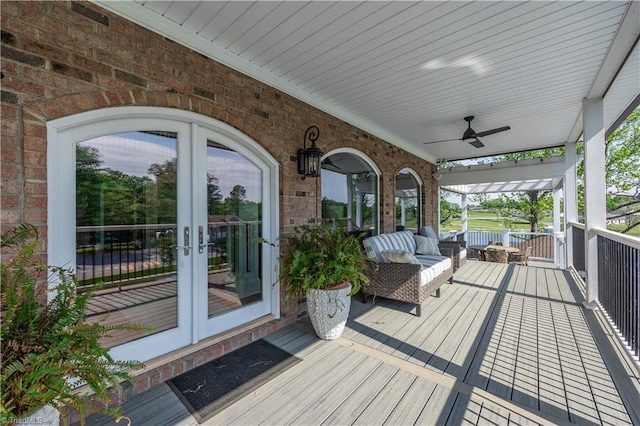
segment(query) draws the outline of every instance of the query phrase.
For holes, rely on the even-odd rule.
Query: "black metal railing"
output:
[[[76,276],[81,286],[88,286],[98,284],[102,284],[107,287],[114,283],[140,280],[164,274],[175,273],[176,267],[175,250],[171,247],[176,244],[176,224],[156,224],[150,225],[81,226],[76,228]]]
[[[106,288],[147,281],[160,277],[175,274],[177,269],[177,232],[175,224],[144,225],[81,226],[76,228],[76,276],[81,287],[91,286],[99,284]],[[227,253],[228,245],[232,242],[237,257],[240,249],[237,244],[242,244],[243,255],[253,262],[260,262],[260,256],[250,251],[250,246],[256,243],[252,240],[261,234],[261,221],[215,222],[207,225],[208,239],[206,248],[207,254],[208,270],[214,270],[229,266]],[[192,250],[198,250],[199,241],[194,241],[192,236]]]
[[[640,358],[640,249],[627,244],[623,241],[615,240],[599,234],[597,239],[598,253],[598,300],[622,339],[628,346],[631,353]]]
[[[571,226],[572,232],[572,239],[571,243],[573,247],[572,263],[574,268],[578,271],[586,271],[585,254],[585,234],[584,229],[576,226]]]

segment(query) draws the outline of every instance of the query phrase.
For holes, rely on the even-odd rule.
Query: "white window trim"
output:
[[[353,148],[345,147],[337,148],[323,155],[322,160],[324,160],[332,155],[340,153],[348,153],[358,157],[365,161],[369,165],[376,176],[376,213],[377,217],[376,226],[376,234],[380,233],[381,214],[380,207],[380,177],[382,173],[380,169],[371,158],[361,151]]]

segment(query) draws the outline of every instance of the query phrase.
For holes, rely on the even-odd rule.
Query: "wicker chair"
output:
[[[439,248],[444,248],[451,249],[453,253],[453,258],[452,256],[454,272],[455,271],[465,264],[467,260],[468,252],[466,248],[466,241],[444,240],[439,240]]]
[[[527,249],[523,252],[509,253],[508,256],[508,262],[511,263],[523,265],[527,266],[527,260],[531,254],[532,250],[532,247],[527,247]]]
[[[504,250],[492,248],[487,248],[485,255],[486,255],[486,260],[490,262],[503,263],[507,263],[508,259],[508,253]]]
[[[421,226],[418,230],[418,234],[427,237],[435,238],[439,240],[439,247],[453,250],[453,267],[455,271],[465,264],[467,260],[468,252],[466,245],[466,241],[462,240],[440,240],[431,226]]]

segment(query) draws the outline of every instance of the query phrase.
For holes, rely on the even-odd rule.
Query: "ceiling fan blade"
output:
[[[330,157],[321,162],[323,163],[321,165],[335,168],[337,170],[341,170],[341,168],[336,165],[335,162],[343,161],[340,159],[333,161]]]
[[[457,139],[453,139],[441,140],[425,142],[422,144],[431,144],[444,142],[455,141],[460,141],[463,139],[459,138]]]
[[[510,126],[505,126],[503,127],[497,128],[490,130],[479,132],[478,132],[474,135],[477,137],[482,137],[490,135],[501,132],[506,131],[511,129]]]
[[[472,140],[468,142],[473,146],[477,148],[481,148],[485,146],[478,138],[475,138]]]

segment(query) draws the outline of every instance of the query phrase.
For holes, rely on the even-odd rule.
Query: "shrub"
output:
[[[110,398],[110,387],[117,387],[120,381],[132,379],[129,371],[143,367],[141,363],[134,361],[116,361],[109,354],[109,350],[100,346],[100,339],[117,330],[149,330],[141,325],[123,324],[106,326],[99,323],[89,324],[85,322],[85,309],[94,292],[76,293],[76,279],[67,269],[33,264],[38,238],[36,229],[29,225],[21,225],[1,236],[2,252],[10,258],[1,265],[1,354],[2,370],[0,374],[2,404],[0,410],[0,421],[10,423],[14,419],[22,417],[48,404],[58,407],[67,406],[78,409],[83,420],[87,412],[94,410],[97,402],[99,411],[115,417],[120,417],[119,407],[109,408]],[[55,279],[55,290],[47,303],[37,296],[36,285],[50,282]],[[90,399],[74,391],[82,384],[87,384],[95,395]]]

